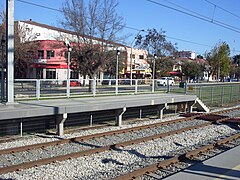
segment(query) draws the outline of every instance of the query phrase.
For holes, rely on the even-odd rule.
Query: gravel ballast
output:
[[[205,127],[191,131],[189,131],[179,134],[156,140],[116,149],[111,151],[104,152],[85,157],[55,163],[25,170],[17,172],[5,174],[0,176],[2,178],[25,179],[110,179],[140,167],[142,167],[166,158],[180,152],[183,152],[189,149],[193,149],[195,144],[204,144],[225,135],[229,135],[238,131],[226,125],[210,125],[212,126]]]

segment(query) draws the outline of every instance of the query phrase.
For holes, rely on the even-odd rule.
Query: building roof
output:
[[[48,29],[53,30],[60,32],[66,33],[68,34],[77,35],[77,33],[76,32],[65,29],[52,26],[45,24],[44,24],[30,20],[26,21],[26,20],[22,21],[19,21],[27,24],[29,24],[37,26]],[[117,46],[130,47],[122,44],[107,40],[104,40],[100,38],[88,36],[84,36],[90,39],[93,39],[94,40],[108,42],[106,43],[117,45]]]

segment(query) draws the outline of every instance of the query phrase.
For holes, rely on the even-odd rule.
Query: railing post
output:
[[[199,99],[201,99],[201,96],[202,86],[200,86],[199,91]]]
[[[211,87],[211,104],[213,104],[213,87]]]
[[[170,88],[169,79],[167,79],[167,93],[171,92],[170,91]]]
[[[36,97],[38,101],[40,98],[40,79],[37,79],[36,82]]]
[[[93,82],[93,95],[95,98],[96,94],[96,77],[94,77]]]
[[[92,128],[93,122],[93,115],[91,113],[90,118],[90,125]]]
[[[186,96],[187,92],[187,81],[186,79],[184,88],[185,94]]]
[[[138,88],[138,80],[136,78],[135,83],[135,94],[137,94]]]
[[[67,98],[70,98],[70,79],[67,79]]]
[[[155,86],[155,82],[153,78],[152,80],[152,93],[154,93]]]
[[[22,138],[23,134],[23,124],[21,119],[20,126],[20,135]]]
[[[142,118],[142,109],[140,107],[139,116],[140,121]]]
[[[115,84],[115,95],[118,95],[118,79],[116,79]]]
[[[221,104],[223,107],[223,103],[224,99],[223,100],[224,94],[224,86],[222,86],[221,99]]]

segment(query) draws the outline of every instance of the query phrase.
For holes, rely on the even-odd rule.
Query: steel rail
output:
[[[195,119],[198,116],[193,116],[191,117],[183,118],[175,120],[164,122],[157,123],[146,125],[134,127],[131,128],[118,130],[100,133],[89,135],[72,138],[65,139],[54,141],[36,144],[19,147],[10,148],[8,149],[4,149],[0,150],[0,155],[5,154],[14,153],[29,150],[57,145],[73,142],[82,141],[90,139],[96,138],[113,135],[120,134],[124,133],[131,132],[144,129],[156,127],[160,126],[173,124],[181,122],[188,121]]]
[[[203,124],[195,126],[188,127],[177,130],[172,131],[155,135],[137,139],[129,141],[118,143],[106,146],[88,150],[83,151],[64,155],[54,157],[35,161],[28,162],[21,164],[6,167],[0,168],[0,174],[16,171],[21,169],[25,169],[36,166],[47,164],[58,161],[62,161],[65,160],[79,157],[101,152],[108,150],[113,150],[117,148],[126,146],[143,142],[153,140],[159,138],[164,138],[164,137],[195,129],[196,129],[214,124],[216,122],[208,122]],[[75,138],[66,139],[59,141],[55,141],[51,142],[32,145],[27,146],[8,149],[4,149],[0,151],[2,154],[11,153],[38,148],[43,148],[43,147],[56,145],[69,142],[82,141],[89,139],[108,135],[117,134],[116,132],[121,132],[118,130],[116,131],[109,132],[105,133],[102,133]],[[186,118],[183,118],[171,121],[158,123],[155,124],[145,125],[141,127],[137,127],[126,129],[121,130],[122,133],[132,131],[136,129],[143,129],[149,127],[153,127],[159,125],[164,125],[185,121],[191,120],[197,117],[202,116],[208,115],[208,113],[204,114],[201,114]],[[224,118],[224,120],[222,119],[216,121],[218,122],[223,121],[228,119],[230,118]]]
[[[165,137],[176,134],[191,130],[197,129],[214,124],[216,122],[209,122],[199,125],[182,128],[178,130],[175,130],[151,136],[136,139],[124,142],[114,144],[106,146],[96,148],[79,152],[72,153],[44,159],[28,162],[16,165],[0,168],[0,174],[3,174],[11,172],[20,170],[21,169],[26,169],[32,167],[43,165],[51,163],[58,161],[61,161],[69,159],[76,158],[102,152],[109,150],[115,150],[118,148],[135,144],[152,140]]]
[[[163,122],[152,124],[140,126],[137,126],[141,129],[147,128],[155,126],[167,125],[184,121],[192,120],[200,116],[206,116],[212,114],[218,114],[222,113],[236,110],[240,110],[240,108],[232,108],[234,109],[223,110],[212,113],[197,113],[194,115],[190,117],[180,118],[182,119],[172,120],[167,122]],[[71,142],[73,138],[71,138],[67,140],[59,140],[54,144],[48,143],[39,143],[39,146],[33,147],[31,146],[33,145],[25,146],[27,151],[31,149],[45,147],[64,143]],[[0,144],[2,143],[9,142],[20,139],[22,137],[14,137],[16,138],[12,138],[0,139]],[[89,127],[79,128],[82,130],[86,130],[96,128],[108,127],[109,126],[101,125],[100,126],[94,127]],[[25,149],[19,149],[19,151],[17,149],[11,148],[10,152],[11,151],[14,152],[18,152],[24,150]],[[118,130],[116,131],[110,131],[114,133],[113,134],[122,133],[123,130]],[[75,131],[74,129],[70,129],[65,131],[68,133],[70,133]],[[81,136],[83,137],[77,137],[73,140],[78,140],[82,138],[85,138],[85,136]],[[96,133],[96,137],[101,137],[102,135],[99,133],[98,132],[99,136]],[[130,129],[129,127],[129,131],[126,131],[127,129],[125,131],[127,132],[132,131],[131,127]],[[132,128],[134,129],[132,130],[139,130],[134,128],[138,128],[136,127]],[[0,149],[0,153],[1,155],[1,151]],[[110,135],[112,135],[111,134],[107,134]],[[63,143],[60,142],[63,141]],[[90,136],[89,138],[91,138]]]
[[[240,133],[239,133],[229,137],[223,139],[211,144],[200,147],[199,148],[192,151],[190,151],[180,155],[177,155],[173,157],[159,162],[145,167],[141,169],[136,170],[127,174],[116,177],[114,180],[123,180],[136,179],[136,178],[145,174],[148,174],[157,170],[165,168],[170,165],[188,159],[192,158],[192,157],[204,152],[209,151],[209,150],[222,145],[226,143],[240,138]]]
[[[42,148],[67,143],[79,141],[83,141],[89,139],[103,137],[103,136],[119,134],[128,132],[135,131],[148,128],[151,128],[164,125],[168,125],[185,121],[189,121],[194,119],[198,117],[204,116],[208,116],[212,115],[212,113],[200,113],[193,116],[170,121],[157,123],[146,125],[134,127],[126,129],[118,130],[107,132],[84,136],[72,138],[65,139],[54,141],[43,143],[41,143],[30,145],[19,147],[10,148],[6,149],[0,150],[0,155],[3,154],[13,153],[18,152],[35,149],[40,148]],[[230,109],[216,112],[214,114],[218,114],[231,111],[238,110],[240,109],[240,108],[232,108],[234,109]]]

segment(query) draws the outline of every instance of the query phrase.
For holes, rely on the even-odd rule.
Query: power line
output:
[[[145,1],[149,1],[149,2],[166,8],[182,13],[193,17],[204,21],[209,22],[211,23],[227,29],[230,30],[231,30],[235,32],[240,33],[240,29],[238,28],[227,24],[219,21],[214,21],[211,19],[205,16],[201,15],[200,15],[197,13],[192,14],[185,11],[180,10],[173,7],[168,6],[158,2],[151,0],[147,0]],[[192,12],[193,11],[188,10],[188,11]],[[196,14],[198,15],[195,15]]]
[[[175,6],[184,10],[192,13],[198,15],[198,16],[203,18],[205,19],[209,22],[213,23],[213,21],[214,21],[223,25],[227,26],[240,30],[239,28],[229,25],[219,21],[212,19],[214,18],[215,10],[214,8],[214,10],[212,18],[210,18],[194,11],[188,9],[175,3],[171,2],[167,0],[162,0],[164,1]]]
[[[27,4],[39,7],[54,11],[63,12],[62,10],[54,8],[51,8],[51,7],[38,4],[29,2],[28,1],[20,0],[15,0],[26,4]]]
[[[46,6],[22,0],[16,0],[16,1],[27,4],[42,8],[54,11],[60,12],[62,13],[63,11],[59,9],[48,7],[50,6]],[[209,47],[213,47],[212,46],[195,42],[178,38],[167,36],[166,36],[167,38],[176,40],[180,41],[197,45]],[[131,27],[123,25],[122,27],[136,31],[140,31],[143,29],[134,28],[136,27]],[[202,20],[210,22],[207,17],[197,13],[199,16],[202,16],[202,18],[197,16],[195,17],[200,19]],[[159,5],[175,10],[175,9],[175,8],[170,7],[153,1],[149,0],[147,0],[147,1],[158,4]],[[194,12],[178,5],[173,3],[166,0],[163,1],[165,1],[181,8],[194,13],[196,12]],[[181,12],[185,14],[190,15],[194,17],[196,16],[194,15],[192,15],[183,11],[177,10],[176,8],[176,12],[177,11]],[[240,51],[234,50],[236,52],[240,52]],[[236,31],[239,32],[240,34],[240,31]]]
[[[167,38],[176,40],[184,42],[193,44],[202,46],[211,47],[212,47],[212,46],[204,44],[191,41],[182,39],[169,36],[166,36]]]
[[[208,0],[203,0],[210,4],[228,13],[240,19],[240,16],[237,15],[228,10],[225,9],[213,3]]]

